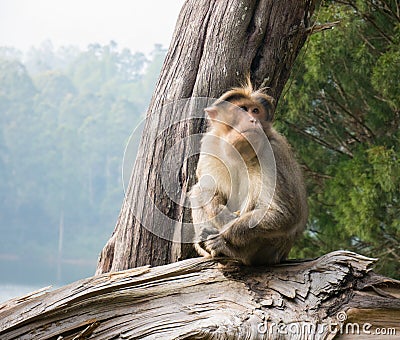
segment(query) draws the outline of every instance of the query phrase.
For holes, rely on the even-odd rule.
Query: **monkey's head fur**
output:
[[[272,123],[274,119],[274,110],[275,112],[274,98],[264,93],[265,87],[257,90],[254,89],[249,76],[241,87],[235,87],[228,91],[223,94],[214,104],[215,105],[225,102],[229,102],[240,107],[251,114],[255,117],[254,112],[250,112],[250,107],[254,106],[258,108],[260,116],[259,119],[262,124],[267,122]]]

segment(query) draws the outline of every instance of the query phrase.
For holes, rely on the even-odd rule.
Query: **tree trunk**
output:
[[[155,268],[143,267],[116,273],[109,273],[76,282],[52,292],[12,300],[0,306],[0,336],[1,340],[20,339],[191,339],[331,339],[336,335],[336,339],[394,339],[400,337],[400,282],[379,276],[370,271],[373,260],[350,252],[338,251],[323,256],[315,260],[281,264],[273,267],[242,267],[231,265],[222,266],[216,262],[202,258],[191,259]]]
[[[149,108],[136,162],[114,233],[102,251],[98,264],[97,273],[122,270],[148,264],[161,265],[192,256],[193,251],[190,242],[190,213],[185,200],[186,193],[193,183],[199,145],[199,139],[186,138],[204,131],[204,119],[197,119],[204,108],[200,104],[208,104],[207,100],[194,102],[186,101],[180,104],[179,100],[192,97],[216,98],[231,87],[239,85],[249,73],[256,86],[270,86],[269,93],[278,101],[295,59],[306,39],[315,0],[292,1],[250,0],[188,0],[184,5],[179,17],[174,36]],[[167,187],[174,191],[174,198],[165,190],[162,175],[169,172]],[[167,162],[165,158],[171,154],[175,157]]]

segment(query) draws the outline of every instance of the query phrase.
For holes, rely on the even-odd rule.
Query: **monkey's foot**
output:
[[[205,248],[211,255],[212,257],[225,256],[233,258],[235,257],[234,253],[231,249],[229,245],[222,235],[218,234],[219,235],[210,235],[206,241],[204,242]]]
[[[195,249],[200,256],[207,257],[207,258],[212,256],[211,255],[211,254],[204,249],[200,243],[195,243],[194,245]]]

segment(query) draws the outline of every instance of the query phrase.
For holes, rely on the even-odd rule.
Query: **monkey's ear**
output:
[[[208,107],[203,110],[207,113],[207,116],[211,119],[215,119],[217,117],[218,111],[216,107],[214,106],[210,106],[212,107]]]

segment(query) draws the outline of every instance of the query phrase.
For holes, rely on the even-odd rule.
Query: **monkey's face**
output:
[[[212,133],[218,136],[230,146],[225,148],[225,152],[227,156],[233,153],[239,153],[242,158],[246,161],[253,159],[261,149],[265,141],[265,136],[262,125],[257,117],[262,115],[261,108],[254,105],[244,107],[246,110],[232,103],[224,102],[206,109],[210,120]]]
[[[241,106],[237,106],[233,108],[235,119],[235,124],[229,135],[227,137],[228,140],[246,161],[255,158],[260,151],[264,143],[265,135],[259,118],[262,114],[262,111],[255,105]]]
[[[260,103],[259,101],[245,98],[236,101],[232,101],[232,105],[233,104],[239,107],[250,115],[254,118],[259,121],[263,128],[264,132],[266,132],[270,129],[272,124],[271,121],[271,114],[267,111],[265,106]]]
[[[237,101],[233,101],[232,104],[237,106],[259,121],[262,122],[267,120],[267,114],[265,108],[259,103],[252,100],[245,99]]]

